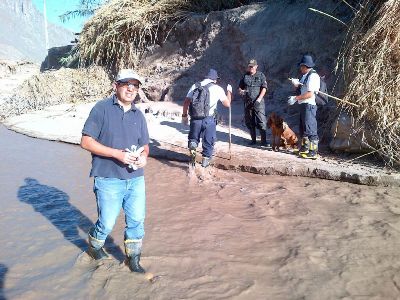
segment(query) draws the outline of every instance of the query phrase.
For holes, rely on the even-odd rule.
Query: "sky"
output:
[[[46,6],[47,16],[48,22],[50,22],[66,28],[74,32],[80,32],[84,24],[85,18],[73,18],[68,21],[64,23],[60,20],[59,16],[68,11],[74,10],[78,8],[80,0],[46,0]],[[32,0],[33,3],[38,10],[43,14],[43,0]]]

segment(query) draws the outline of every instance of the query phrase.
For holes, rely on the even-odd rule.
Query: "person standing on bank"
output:
[[[232,96],[232,87],[229,83],[227,86],[227,91],[226,95],[223,88],[216,84],[219,77],[216,70],[210,69],[205,79],[200,82],[193,84],[188,92],[183,104],[182,123],[188,123],[188,111],[189,109],[190,121],[190,129],[188,137],[188,147],[191,152],[195,154],[196,149],[200,141],[200,137],[202,136],[202,145],[203,153],[202,166],[206,167],[209,165],[214,148],[214,144],[216,139],[216,114],[218,101],[221,101],[225,107],[230,107]]]
[[[300,117],[299,130],[301,141],[301,147],[299,151],[299,155],[304,158],[312,159],[316,159],[318,155],[318,144],[319,140],[318,136],[316,114],[317,110],[316,99],[316,92],[318,92],[320,88],[320,78],[316,71],[313,68],[315,65],[311,56],[305,54],[299,64],[300,71],[302,75],[301,79],[291,79],[292,83],[298,90],[297,96],[290,96],[288,102],[289,106],[299,102],[299,107]]]
[[[139,265],[144,234],[145,204],[145,184],[143,168],[146,164],[149,153],[149,135],[145,118],[141,111],[133,104],[142,80],[132,69],[124,69],[119,72],[113,85],[114,95],[96,103],[84,125],[82,132],[81,147],[92,153],[92,165],[90,176],[94,176],[94,191],[97,203],[98,219],[93,228],[89,229],[89,248],[87,253],[96,260],[110,258],[103,247],[106,239],[113,227],[122,208],[124,210],[126,223],[124,239],[125,250],[128,260],[129,269],[133,272],[145,273],[145,270]],[[129,149],[142,148],[136,152]]]
[[[246,126],[250,131],[251,140],[250,145],[256,145],[256,129],[259,128],[261,139],[261,145],[266,145],[266,125],[265,106],[264,97],[268,88],[265,75],[261,72],[256,70],[258,67],[256,59],[251,59],[248,63],[247,71],[239,83],[239,94],[243,96],[244,102],[244,106],[245,122]]]

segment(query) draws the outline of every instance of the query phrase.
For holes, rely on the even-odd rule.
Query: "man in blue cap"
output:
[[[313,159],[317,159],[319,137],[318,139],[316,114],[317,110],[316,99],[316,94],[319,90],[320,86],[320,77],[313,68],[315,65],[311,56],[305,54],[299,64],[300,71],[302,75],[301,79],[291,79],[292,83],[298,90],[298,95],[289,97],[288,104],[291,105],[299,103],[300,118],[299,131],[301,139],[301,147],[299,151],[299,155],[304,158]]]
[[[193,84],[184,100],[182,118],[183,123],[187,123],[188,119],[188,111],[189,109],[190,121],[190,129],[188,139],[188,147],[192,154],[192,160],[195,160],[196,149],[200,141],[200,137],[202,137],[202,143],[203,153],[202,166],[206,167],[209,165],[211,157],[213,153],[215,140],[216,140],[216,119],[217,105],[220,100],[225,107],[229,107],[231,103],[232,91],[232,87],[229,83],[227,86],[227,91],[226,95],[223,88],[216,84],[219,77],[216,70],[212,69],[211,68],[203,81]]]

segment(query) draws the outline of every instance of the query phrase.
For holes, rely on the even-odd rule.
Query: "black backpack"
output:
[[[210,98],[209,87],[213,84],[212,82],[204,86],[201,86],[200,82],[199,82],[195,84],[195,88],[193,91],[193,95],[189,108],[189,114],[191,117],[191,119],[202,119],[209,116],[210,106]]]
[[[324,95],[320,93],[316,93],[316,98],[315,100],[317,105],[324,105],[328,103],[328,96]],[[324,79],[320,77],[320,84],[319,91],[320,91],[326,94],[328,92],[326,83]],[[317,73],[313,68],[306,76],[304,81],[303,84],[304,85],[306,84],[308,80],[310,75],[313,73]],[[301,87],[300,85],[296,91],[296,95],[300,95],[301,93]]]

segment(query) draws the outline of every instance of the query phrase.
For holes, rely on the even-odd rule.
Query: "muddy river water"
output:
[[[185,163],[150,159],[146,169],[147,201],[146,235],[144,241],[142,265],[155,276],[152,283],[142,275],[132,274],[124,264],[123,243],[124,218],[122,212],[106,246],[114,258],[110,261],[97,263],[90,260],[84,252],[86,248],[86,231],[96,219],[96,209],[91,180],[88,176],[91,156],[77,146],[29,138],[0,127],[0,299],[399,299],[400,293],[400,188],[371,187],[306,178],[267,176],[227,172],[210,168],[206,172],[198,168],[190,171]]]

